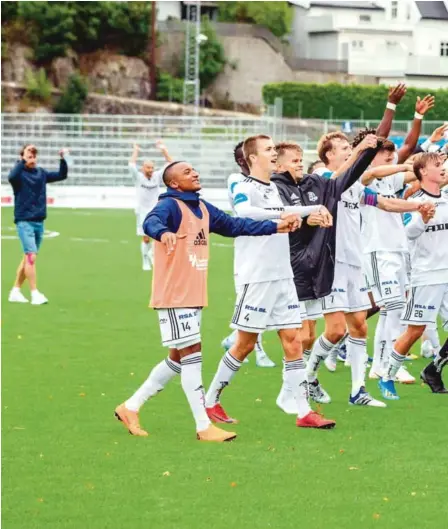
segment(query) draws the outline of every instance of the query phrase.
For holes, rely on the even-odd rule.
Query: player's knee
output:
[[[355,321],[350,327],[349,331],[350,335],[356,338],[366,338],[367,336],[368,330],[368,326],[365,320],[361,321]]]
[[[424,332],[426,327],[421,325],[418,326],[410,325],[407,328],[405,335],[406,334],[409,338],[409,339],[413,341],[417,341],[422,336]]]
[[[25,256],[25,263],[30,266],[34,266],[34,265],[36,261],[36,254],[34,253],[27,253]]]
[[[340,341],[344,336],[346,332],[346,327],[345,322],[343,323],[337,323],[333,325],[329,328],[325,330],[325,336],[330,342],[335,344],[336,343]]]

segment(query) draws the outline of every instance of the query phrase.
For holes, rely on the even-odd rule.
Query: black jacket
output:
[[[342,175],[335,179],[330,179],[316,174],[304,176],[297,185],[289,173],[274,174],[270,179],[276,184],[284,205],[300,205],[307,206],[319,204],[324,205],[333,216],[333,226],[329,228],[322,228],[309,226],[305,219],[300,229],[290,234],[290,245],[291,263],[298,296],[301,301],[321,298],[331,293],[334,276],[337,215],[337,205],[343,192],[353,185],[367,169],[377,152],[378,148],[365,150],[353,165]]]

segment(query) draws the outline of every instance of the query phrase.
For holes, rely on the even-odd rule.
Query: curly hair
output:
[[[364,139],[367,135],[372,134],[376,134],[376,129],[372,128],[366,128],[361,130],[360,130],[357,135],[353,138],[352,145],[353,148],[359,145]]]

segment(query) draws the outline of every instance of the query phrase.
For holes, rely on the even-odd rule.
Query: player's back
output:
[[[448,283],[448,197],[445,193],[441,193],[439,197],[426,193],[423,189],[411,196],[408,200],[420,202],[431,202],[435,204],[436,208],[434,217],[424,226],[424,230],[421,235],[411,241],[411,257],[412,273],[411,280],[412,286],[417,286],[431,284],[439,284]],[[405,215],[405,224],[415,221],[419,223],[423,223],[419,211],[414,213]]]
[[[235,249],[234,269],[236,285],[240,285],[292,278],[293,275],[290,262],[288,234],[274,234],[276,235],[258,237],[244,236],[235,239]],[[246,176],[244,181],[237,184],[234,189],[234,204],[236,215],[241,215],[244,205],[263,209],[282,208],[283,204],[275,184],[262,182]]]

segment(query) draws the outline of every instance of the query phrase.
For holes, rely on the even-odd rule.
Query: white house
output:
[[[358,1],[344,0],[298,0],[289,2],[294,9],[294,19],[291,34],[291,43],[297,56],[309,59],[322,59],[346,62],[347,72],[352,75],[374,75],[383,83],[388,83],[398,80],[405,80],[409,85],[433,88],[440,87],[448,87],[448,0],[430,1],[397,0]]]

